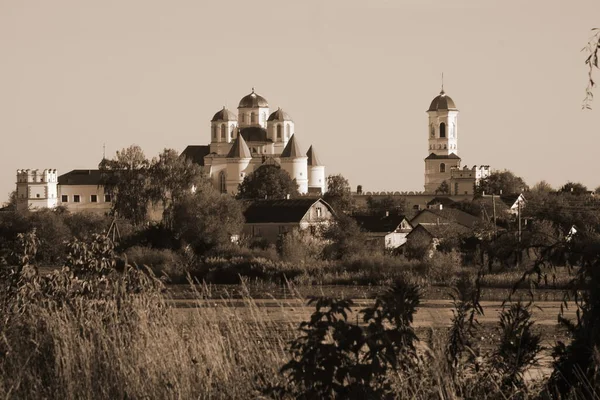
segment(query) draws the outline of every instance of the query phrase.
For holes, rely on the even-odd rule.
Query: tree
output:
[[[18,210],[17,209],[17,191],[15,190],[9,193],[8,201],[6,205],[7,210],[14,211]]]
[[[489,194],[513,194],[520,193],[527,191],[528,187],[522,178],[517,176],[509,170],[492,172],[488,177],[482,179],[476,188],[476,192],[480,195],[484,193]]]
[[[150,163],[139,146],[133,145],[129,147],[116,152],[115,158],[110,160],[104,158],[99,166],[102,173],[101,184],[104,186],[105,190],[113,195],[112,209],[113,213],[130,221],[135,225],[139,225],[147,220],[147,210],[150,200],[149,171]]]
[[[371,196],[367,197],[367,205],[369,213],[375,215],[385,215],[386,212],[388,212],[392,215],[401,215],[405,212],[406,208],[406,202],[405,198],[396,197],[394,196],[388,195],[378,199]]]
[[[323,237],[329,242],[323,252],[326,259],[340,259],[362,253],[366,250],[365,244],[366,240],[366,235],[362,232],[355,219],[340,212],[336,219],[336,223],[330,225],[323,231]]]
[[[562,186],[559,190],[561,192],[574,194],[572,195],[580,195],[587,194],[588,190],[586,186],[578,182],[567,182],[566,184]]]
[[[531,189],[532,192],[545,193],[553,192],[554,190],[550,184],[544,180],[540,180],[542,181],[537,182]]]
[[[594,68],[597,69],[599,68],[599,62],[598,51],[600,48],[600,28],[593,28],[591,32],[594,32],[587,45],[583,50],[587,52],[588,56],[585,61],[585,63],[588,67],[588,84],[586,88],[586,95],[583,104],[583,108],[591,109],[590,103],[593,99],[593,89],[596,85],[593,76]]]
[[[331,175],[327,177],[327,190],[323,196],[324,200],[330,204],[335,209],[342,212],[349,212],[353,210],[354,206],[354,200],[351,194],[351,189],[348,180],[340,174],[336,175]]]
[[[450,190],[448,183],[444,180],[435,191],[435,194],[449,194]]]
[[[238,198],[243,199],[284,199],[288,196],[299,196],[298,187],[296,181],[292,179],[288,173],[276,165],[262,165],[252,173],[246,176],[239,186]]]
[[[173,205],[173,228],[178,238],[191,245],[197,254],[201,254],[220,245],[224,245],[231,242],[232,236],[239,235],[243,227],[244,219],[240,202],[228,195],[222,195],[210,185],[202,185],[200,190],[188,195]]]
[[[154,158],[149,168],[150,184],[149,190],[151,199],[155,202],[161,202],[163,207],[163,221],[170,227],[171,208],[173,204],[178,202],[190,193],[192,188],[196,188],[200,185],[203,178],[201,167],[193,162],[188,158],[179,156],[178,152],[173,149],[165,149],[159,154],[158,158]]]

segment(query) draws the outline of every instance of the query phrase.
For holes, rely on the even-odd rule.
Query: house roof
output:
[[[58,176],[58,185],[100,185],[102,172],[97,169],[76,169],[62,175]]]
[[[272,140],[267,137],[267,130],[261,127],[257,127],[253,126],[254,127],[245,127],[240,129],[240,135],[248,142],[272,142]]]
[[[311,145],[306,155],[308,157],[308,161],[307,165],[310,166],[320,166],[322,165],[316,154],[312,145]]]
[[[244,215],[246,219],[246,223],[289,223],[300,222],[312,206],[316,203],[321,203],[333,213],[331,206],[321,199],[307,198],[303,199],[273,200],[260,200],[252,202],[245,210]]]
[[[507,195],[502,195],[500,196],[500,200],[509,207],[510,207],[514,206],[517,201],[521,195],[522,194],[511,194]]]
[[[204,166],[204,157],[210,153],[210,145],[188,145],[181,154],[180,157],[185,157],[189,159],[193,162],[201,166]]]
[[[227,153],[227,158],[252,158],[251,153],[242,135],[239,135],[234,142],[228,154]]]
[[[460,157],[453,153],[451,153],[447,155],[439,155],[432,153],[427,157],[426,156],[425,160],[430,159],[460,159]]]
[[[355,219],[357,223],[364,231],[372,233],[387,233],[395,231],[401,223],[405,218],[405,216],[401,215],[378,216],[374,215],[353,215],[352,218]]]
[[[447,224],[418,224],[407,236],[407,238],[416,234],[423,232],[427,233],[430,237],[435,238],[441,239],[450,236],[454,236],[458,233],[459,234],[468,234],[472,231],[466,227],[456,223],[451,223]]]
[[[417,224],[437,224],[438,222],[446,223],[450,223],[454,222],[468,228],[473,228],[476,224],[481,222],[481,219],[477,217],[458,209],[444,209],[440,210],[434,209],[426,209],[418,213],[410,222],[414,226]]]
[[[457,203],[448,197],[444,197],[440,196],[439,197],[435,197],[427,203],[427,206],[436,205],[436,204],[440,204],[445,207],[455,205],[453,204]]]
[[[282,158],[301,157],[305,156],[303,155],[301,151],[297,141],[295,138],[295,134],[293,134],[290,138],[286,146],[282,152],[281,155]]]

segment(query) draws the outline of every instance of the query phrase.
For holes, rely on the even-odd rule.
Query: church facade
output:
[[[428,117],[428,155],[425,159],[424,190],[427,194],[470,195],[474,194],[475,186],[480,180],[490,175],[490,167],[486,165],[469,167],[465,166],[461,168],[461,159],[458,155],[458,119],[459,111],[451,97],[447,95],[442,88],[440,94],[433,99],[427,111]]]
[[[300,146],[296,137],[294,122],[290,116],[280,108],[271,113],[267,100],[253,91],[241,99],[237,108],[237,115],[224,107],[213,115],[210,133],[211,141],[209,145],[190,145],[183,151],[182,155],[201,165],[217,189],[223,193],[236,194],[243,178],[265,164],[278,165],[297,182],[301,194],[313,193],[317,194],[325,192],[325,167],[319,160],[312,145],[305,153]]]

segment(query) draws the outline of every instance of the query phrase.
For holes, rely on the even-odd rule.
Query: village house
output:
[[[243,213],[246,221],[243,230],[243,235],[255,238],[262,238],[265,242],[275,244],[280,236],[296,229],[303,231],[309,231],[315,235],[321,229],[328,226],[334,221],[335,215],[331,206],[322,199],[308,198],[298,198],[294,199],[272,200],[259,200],[251,202]]]
[[[367,237],[367,241],[378,249],[387,250],[392,250],[399,247],[405,243],[407,235],[413,228],[407,218],[403,215],[391,215],[387,212],[385,216],[375,215],[353,215],[352,218],[356,221],[358,225],[365,233]]]

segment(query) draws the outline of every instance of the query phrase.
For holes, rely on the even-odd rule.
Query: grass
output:
[[[194,307],[178,313],[168,306],[168,300],[159,292],[126,293],[118,290],[101,301],[75,301],[68,307],[57,308],[43,302],[34,304],[1,329],[0,360],[0,398],[128,399],[143,398],[165,398],[237,399],[260,398],[261,387],[283,384],[284,378],[278,371],[289,359],[288,343],[296,334],[297,322],[292,314],[278,313],[276,318],[268,308],[261,307],[246,293],[242,300],[244,308],[231,303],[203,301],[210,295],[208,286],[196,286],[191,289],[197,302]],[[443,335],[430,330],[430,339],[419,345],[423,363],[413,375],[394,374],[393,383],[398,398],[437,399],[439,390],[454,394],[452,398],[469,397],[467,392],[457,396],[464,388],[457,387],[445,365]],[[481,376],[493,387],[493,380]],[[498,390],[491,397],[499,395]]]

